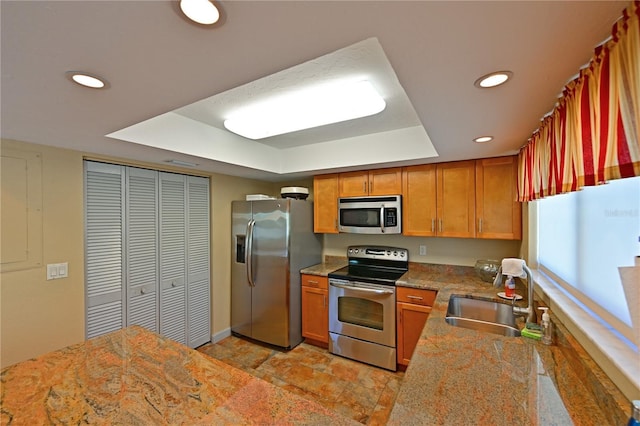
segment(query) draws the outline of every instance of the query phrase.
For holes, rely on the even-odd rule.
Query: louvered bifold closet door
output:
[[[194,177],[190,176],[187,180],[187,217],[188,221],[187,226],[187,285],[188,303],[187,307],[188,335],[188,346],[194,348],[210,341],[210,271],[209,266],[210,258],[209,235],[209,178]]]
[[[160,172],[160,321],[160,334],[183,344],[187,344],[186,331],[186,218],[186,176]]]
[[[139,325],[155,332],[159,332],[158,321],[158,190],[158,172],[152,170],[133,168],[126,168],[126,230],[125,234],[126,250],[127,320],[126,325]]]
[[[91,162],[85,162],[85,270],[86,292],[86,337],[91,338],[122,328],[125,314],[123,292],[123,232],[124,210],[123,202],[124,184],[124,168],[120,166]]]

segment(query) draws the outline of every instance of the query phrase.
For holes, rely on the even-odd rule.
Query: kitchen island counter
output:
[[[187,424],[191,425],[288,424],[318,424],[323,425],[358,424],[321,406],[182,345],[137,326],[132,326],[7,367],[1,372],[0,424],[23,425],[68,424],[125,424],[130,425]]]

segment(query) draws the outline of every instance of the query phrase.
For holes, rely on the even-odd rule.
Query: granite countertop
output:
[[[78,424],[120,424],[133,425],[172,424],[207,425],[270,424],[317,424],[321,425],[358,424],[321,406],[191,349],[137,326],[133,326],[2,369],[1,375],[0,425]]]
[[[323,263],[322,263],[305,268],[301,269],[299,273],[321,276],[326,276],[330,273],[345,266],[347,266],[348,262],[346,257],[334,257],[328,256]]]
[[[497,296],[499,290],[478,278],[472,267],[410,263],[409,271],[395,284],[399,286],[437,290],[438,295],[406,372],[388,423],[392,425],[436,424],[441,425],[475,424],[514,425],[580,424],[585,425],[624,424],[625,399],[612,383],[605,384],[603,394],[586,385],[592,377],[590,370],[600,369],[588,357],[562,325],[556,323],[556,338],[553,345],[547,346],[540,342],[522,337],[509,337],[452,326],[446,323],[445,316],[449,299],[452,294],[470,295],[505,302]],[[517,282],[516,293],[523,296],[518,305],[527,307],[527,293],[523,283]],[[326,276],[329,265],[314,268]],[[519,319],[519,328],[524,326],[523,320]]]

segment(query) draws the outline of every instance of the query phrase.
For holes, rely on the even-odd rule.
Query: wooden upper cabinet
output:
[[[402,168],[402,186],[403,204],[402,216],[403,220],[402,225],[402,234],[412,236],[436,236],[437,211],[436,206],[436,165],[420,165],[418,166],[410,166]]]
[[[402,193],[402,168],[388,168],[366,171],[348,172],[339,174],[339,194],[341,197],[376,195],[394,195]]]
[[[436,169],[437,173],[437,235],[444,237],[474,238],[476,233],[475,222],[475,201],[476,197],[475,176],[475,160],[438,164]]]
[[[389,168],[387,169],[381,169],[369,171],[369,195],[394,195],[401,194],[402,190],[402,168]]]
[[[521,240],[522,236],[522,226],[521,203],[517,202],[517,156],[476,160],[476,200],[477,238],[502,239]]]
[[[314,176],[314,233],[338,233],[337,219],[338,211],[338,174],[328,174],[322,175]]]

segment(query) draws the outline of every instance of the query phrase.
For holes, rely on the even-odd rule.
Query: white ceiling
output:
[[[605,39],[628,1],[406,1],[222,1],[223,22],[209,29],[191,24],[179,15],[175,1],[5,1],[0,2],[2,48],[1,115],[1,137],[160,164],[172,158],[197,163],[196,169],[275,181],[334,171],[480,158],[514,154],[526,142],[544,114],[550,111],[563,87],[592,56],[594,47]],[[353,73],[360,65],[366,74],[379,76],[388,105],[383,114],[253,142],[225,131],[221,124],[224,108],[246,97],[291,83],[325,78],[345,65]],[[101,75],[111,82],[108,90],[92,90],[75,85],[64,77],[68,70],[81,70]],[[511,70],[515,75],[509,83],[491,90],[475,88],[473,83],[479,76],[498,70]],[[471,139],[486,134],[496,137],[490,144],[475,144]]]

